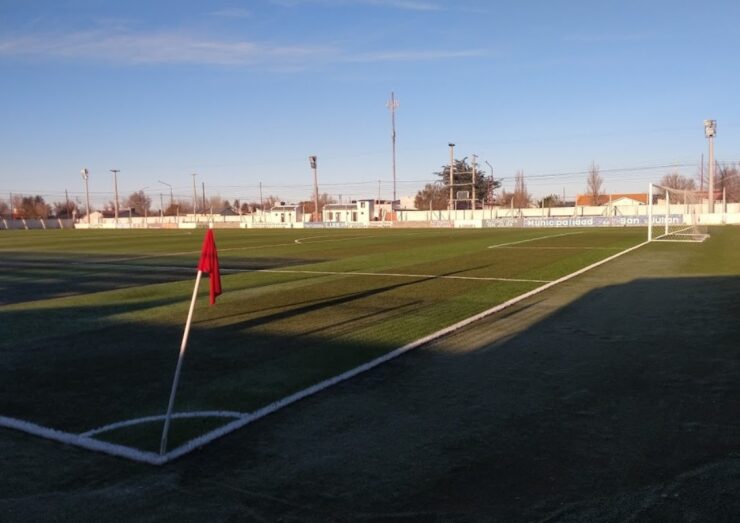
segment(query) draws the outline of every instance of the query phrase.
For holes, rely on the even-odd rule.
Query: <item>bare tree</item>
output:
[[[321,193],[318,198],[319,212],[321,212],[326,204],[330,204],[337,203],[336,199],[327,193]],[[313,214],[315,205],[313,199],[302,202],[301,203],[306,214]]]
[[[146,195],[142,189],[129,195],[125,201],[123,206],[124,208],[133,209],[137,214],[142,215],[147,214],[151,207],[151,198]]]
[[[677,172],[667,174],[662,177],[659,185],[672,189],[683,190],[695,190],[696,186],[695,181],[692,179],[681,175]]]
[[[426,184],[423,189],[417,192],[414,201],[415,208],[419,210],[441,210],[447,208],[448,190],[443,186],[439,184]]]
[[[717,174],[715,185],[717,191],[725,191],[727,201],[734,202],[740,201],[740,167],[735,164],[722,164],[717,166],[716,172]]]
[[[75,215],[79,213],[76,202],[70,200],[68,201],[58,202],[54,202],[52,205],[53,211],[55,216],[59,218],[70,218]]]
[[[528,192],[524,178],[524,172],[521,170],[517,170],[515,177],[515,188],[512,197],[514,206],[517,208],[524,208],[529,207],[532,197]]]
[[[591,205],[599,205],[599,199],[603,194],[602,190],[603,178],[600,174],[600,168],[593,160],[589,169],[587,177],[587,193],[591,199]]]
[[[0,200],[0,216],[6,215],[10,215],[10,205],[4,200]]]

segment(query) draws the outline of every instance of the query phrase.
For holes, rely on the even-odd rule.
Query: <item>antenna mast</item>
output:
[[[393,187],[393,204],[394,206],[397,199],[396,180],[396,141],[395,118],[395,112],[399,105],[399,101],[395,99],[394,92],[391,92],[390,98],[386,105],[391,112],[392,128],[392,165]]]

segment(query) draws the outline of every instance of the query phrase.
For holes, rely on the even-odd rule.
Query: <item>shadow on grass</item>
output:
[[[559,515],[575,520],[625,520],[637,513],[665,520],[679,519],[683,509],[718,522],[735,501],[713,502],[720,488],[705,471],[700,485],[692,481],[692,471],[737,452],[740,442],[734,421],[739,393],[740,277],[646,279],[594,289],[568,305],[497,342],[490,339],[538,305],[526,304],[483,322],[245,429],[159,471],[132,469],[103,458],[108,485],[129,489],[133,477],[180,479],[169,493],[177,501],[163,506],[156,495],[141,497],[141,490],[114,499],[95,485],[77,516],[92,521],[104,507],[116,507],[118,516],[133,519],[147,513],[164,519],[185,510],[195,519],[212,515],[214,496],[220,495],[223,520],[242,514],[245,506],[264,519],[384,519],[396,514],[416,515],[421,519],[496,519],[525,522]],[[175,328],[112,326],[100,334],[108,341],[82,348],[70,334],[56,361],[47,360],[56,347],[40,347],[24,352],[15,369],[2,366],[0,415],[9,405],[78,430],[164,410],[180,332]],[[186,361],[178,409],[249,410],[394,348],[377,344],[364,347],[318,336],[283,336],[218,326],[196,330]],[[84,480],[71,477],[64,488],[85,489]],[[706,497],[686,506],[697,487]],[[243,493],[226,499],[224,484]],[[9,505],[20,515],[25,510],[20,500]],[[135,495],[140,501],[128,508],[124,500]],[[182,481],[188,486],[187,496],[178,491]],[[47,499],[49,511],[61,508]]]
[[[191,254],[180,256],[153,256],[88,255],[58,255],[39,253],[22,253],[4,252],[0,261],[0,306],[10,304],[119,289],[151,284],[165,283],[192,279],[197,270],[198,255]],[[273,257],[267,258],[249,258],[234,256],[224,256],[221,261],[223,272],[246,270],[275,269],[323,261]]]

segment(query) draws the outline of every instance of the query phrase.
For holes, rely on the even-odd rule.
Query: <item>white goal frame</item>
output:
[[[706,226],[701,223],[701,216],[703,209],[703,203],[701,195],[698,191],[674,189],[650,183],[648,193],[647,242],[655,241],[696,243],[705,241],[709,235],[706,231]],[[672,210],[676,211],[681,217],[680,223],[672,223]],[[665,200],[661,203],[656,203],[656,197],[661,192]]]

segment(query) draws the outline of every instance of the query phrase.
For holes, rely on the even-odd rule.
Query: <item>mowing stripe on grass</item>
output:
[[[578,234],[582,234],[584,231],[578,231],[576,232],[572,232],[550,235],[533,238],[517,241],[493,245],[486,247],[491,249],[524,243],[548,238],[552,238],[565,236]]]
[[[221,272],[253,272],[276,273],[299,274],[334,275],[380,276],[387,277],[412,278],[439,279],[475,280],[484,281],[524,282],[531,283],[547,283],[552,280],[523,279],[494,277],[454,276],[446,275],[415,274],[395,273],[364,272],[346,271],[333,271],[299,270],[265,269],[244,270],[234,269],[228,270],[228,269]]]
[[[0,416],[0,426],[22,431],[34,435],[136,461],[156,465],[161,465],[187,454],[200,447],[294,403],[331,387],[398,357],[408,352],[454,332],[490,315],[494,314],[550,288],[580,275],[650,243],[643,242],[534,289],[440,330],[405,345],[363,364],[301,390],[269,404],[251,413],[243,414],[237,419],[212,431],[205,433],[162,455],[133,448],[97,440],[81,434],[71,434],[17,419]],[[139,422],[139,420],[128,420],[120,423]],[[189,413],[181,413],[184,417]]]

